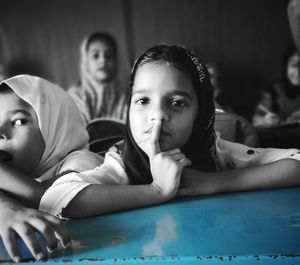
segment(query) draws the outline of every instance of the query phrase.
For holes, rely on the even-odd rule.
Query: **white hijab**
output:
[[[77,107],[72,99],[63,89],[52,83],[44,79],[35,76],[25,75],[19,75],[5,80],[0,83],[6,83],[18,96],[31,105],[37,114],[40,130],[45,142],[45,149],[42,158],[38,167],[33,173],[33,177],[39,177],[37,181],[44,181],[52,177],[56,172],[63,159],[72,151],[81,150],[86,150],[88,147],[88,134],[85,127],[85,124]]]

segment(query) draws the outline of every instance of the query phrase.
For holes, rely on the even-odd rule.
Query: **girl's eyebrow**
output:
[[[31,113],[23,109],[14,109],[16,110],[12,110],[7,113],[12,114],[14,114],[21,113],[27,116],[31,116]]]
[[[180,90],[177,90],[173,91],[169,94],[173,95],[177,95],[185,97],[190,99],[191,101],[192,99],[192,97],[188,92]],[[139,89],[134,91],[133,90],[132,95],[144,93],[149,91],[146,89]]]
[[[132,95],[144,93],[149,91],[146,89],[139,89],[137,90],[133,90]]]
[[[179,95],[190,99],[191,101],[192,99],[192,97],[188,92],[180,90],[175,90],[177,91],[172,92],[172,94],[177,95]]]

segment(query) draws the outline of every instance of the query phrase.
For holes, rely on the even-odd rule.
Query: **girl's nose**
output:
[[[169,114],[167,110],[164,106],[160,105],[153,107],[150,117],[151,121],[163,121],[165,122],[169,120]]]
[[[0,125],[0,141],[1,141],[5,140],[4,141],[8,140],[9,136],[8,137],[8,132],[5,126],[6,125]]]
[[[103,65],[106,61],[106,57],[104,53],[100,53],[98,58],[98,62],[102,63]]]
[[[0,140],[5,140],[3,141],[7,140],[7,138],[6,134],[5,134],[1,132],[0,135]]]

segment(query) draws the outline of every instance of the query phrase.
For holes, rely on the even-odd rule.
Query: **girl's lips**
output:
[[[172,134],[171,131],[164,128],[161,129],[161,134],[164,135],[171,135]]]
[[[0,150],[0,162],[4,163],[9,162],[12,160],[13,160],[13,155],[6,151]]]
[[[164,136],[171,135],[170,131],[163,128],[160,130],[160,135],[166,135]],[[151,128],[148,128],[145,130],[144,131],[145,134],[150,134],[152,131],[153,127],[149,127]]]

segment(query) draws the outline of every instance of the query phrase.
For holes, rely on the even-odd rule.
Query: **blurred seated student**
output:
[[[255,109],[255,111],[252,118],[252,122],[254,126],[261,126],[265,127],[269,126],[278,125],[282,123],[282,119],[276,114],[274,113],[272,96],[270,92],[265,90],[260,92],[260,100]]]
[[[284,56],[282,66],[282,75],[281,79],[275,82],[269,89],[262,92],[261,100],[257,106],[255,113],[253,117],[253,125],[275,125],[288,122],[295,122],[300,120],[300,83],[299,66],[300,58],[296,49],[293,45],[289,48],[288,48]]]
[[[218,107],[227,112],[233,112],[233,108],[232,107],[229,103],[223,88],[222,81],[222,71],[220,65],[216,63],[207,63],[206,66],[210,77],[210,81],[213,89],[213,95]]]
[[[119,121],[125,122],[126,116],[126,86],[118,80],[118,56],[117,45],[113,37],[107,33],[99,32],[95,32],[84,39],[81,46],[80,73],[80,79],[77,85],[71,87],[68,91],[74,99],[82,113],[87,124],[95,118],[110,118]]]
[[[288,15],[290,26],[292,33],[295,45],[297,48],[298,54],[300,54],[300,0],[292,0],[289,2],[288,9]],[[295,111],[291,118],[300,120],[300,114],[298,110],[296,113]]]
[[[290,0],[287,11],[290,27],[294,41],[296,48],[297,46],[298,53],[300,53],[300,0]]]
[[[224,112],[228,113],[228,116],[232,116],[232,119],[236,120],[236,134],[235,141],[252,147],[258,147],[258,138],[255,129],[249,121],[245,118],[233,112],[233,107],[229,104],[223,89],[222,88],[222,76],[221,69],[219,65],[215,63],[207,63],[206,66],[209,74],[210,80],[213,90],[213,96],[215,101],[216,109],[216,114]]]

